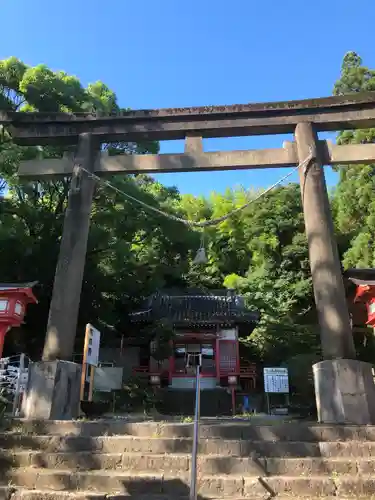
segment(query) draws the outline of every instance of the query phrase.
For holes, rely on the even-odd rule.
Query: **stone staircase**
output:
[[[117,420],[89,422],[16,422],[6,431],[0,433],[0,499],[25,500],[95,499],[100,500],[140,499],[159,500],[186,499],[189,494],[189,476],[192,424],[165,422],[129,422]],[[215,420],[202,423],[200,431],[199,482],[199,500],[224,498],[237,499],[305,498],[375,498],[375,427],[335,426],[323,426],[300,423],[273,423],[269,425],[257,425],[246,422],[220,421]]]

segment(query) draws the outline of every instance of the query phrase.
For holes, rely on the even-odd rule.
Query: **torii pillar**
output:
[[[70,419],[78,416],[80,397],[81,365],[72,362],[77,325],[83,276],[85,264],[93,194],[95,183],[94,178],[79,168],[82,167],[89,172],[93,172],[98,146],[90,133],[84,133],[80,135],[76,154],[65,216],[63,233],[56,270],[42,361],[31,364],[28,386],[22,409],[24,417],[31,419]]]
[[[339,255],[334,234],[334,229],[322,163],[319,152],[317,135],[312,124],[304,122],[297,125],[295,135],[299,161],[303,162],[310,154],[313,158],[309,164],[300,168],[300,178],[301,192],[315,300],[321,333],[323,360],[313,366],[316,401],[319,421],[326,423],[375,424],[375,389],[372,372],[372,365],[356,360],[356,355],[346,298]]]

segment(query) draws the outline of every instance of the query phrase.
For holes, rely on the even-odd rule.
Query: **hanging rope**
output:
[[[86,173],[90,177],[105,185],[119,194],[153,212],[170,219],[184,224],[188,226],[202,228],[213,226],[222,223],[230,217],[246,208],[264,196],[288,178],[296,171],[300,168],[308,166],[314,157],[312,153],[310,153],[307,158],[287,174],[260,194],[243,205],[218,218],[198,222],[178,217],[172,214],[165,212],[142,201],[123,191],[104,179],[90,172],[81,166],[80,169]]]

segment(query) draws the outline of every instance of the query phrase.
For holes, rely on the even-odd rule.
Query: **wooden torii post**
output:
[[[278,168],[298,165],[310,155],[313,160],[300,168],[300,184],[315,299],[321,331],[322,348],[325,365],[315,365],[315,383],[319,416],[326,421],[358,421],[352,413],[348,414],[350,404],[342,397],[349,383],[353,393],[358,392],[360,373],[354,347],[341,271],[323,169],[323,165],[367,164],[375,163],[375,144],[345,145],[333,145],[328,141],[318,140],[317,132],[375,127],[375,92],[306,100],[241,105],[130,111],[111,116],[82,113],[9,113],[0,115],[0,122],[8,126],[16,143],[20,145],[78,145],[76,157],[66,156],[60,159],[21,161],[19,176],[35,179],[72,176],[71,187],[53,290],[43,360],[72,359],[85,259],[94,181],[81,167],[98,175],[122,173],[150,173],[245,169]],[[293,133],[296,141],[284,143],[283,148],[224,152],[203,152],[202,138],[281,134]],[[185,139],[185,152],[181,154],[110,156],[98,152],[100,143],[115,141],[136,141],[145,140],[164,140]],[[332,406],[332,393],[326,401],[323,393],[338,390],[342,401],[341,407],[324,413],[320,406]],[[354,375],[343,383],[343,370]],[[361,420],[374,421],[375,416],[367,413]],[[327,377],[332,381],[330,386],[324,381]]]

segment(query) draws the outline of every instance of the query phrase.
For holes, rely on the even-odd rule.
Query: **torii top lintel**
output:
[[[222,106],[213,106],[127,111],[107,116],[94,113],[50,113],[0,112],[0,122],[9,126],[15,142],[22,145],[71,144],[77,143],[79,135],[85,132],[91,132],[100,142],[151,140],[165,140],[182,139],[191,134],[201,137],[223,137],[293,133],[297,124],[305,121],[313,123],[318,131],[331,131],[358,128],[375,127],[375,91],[350,95],[292,101]]]

